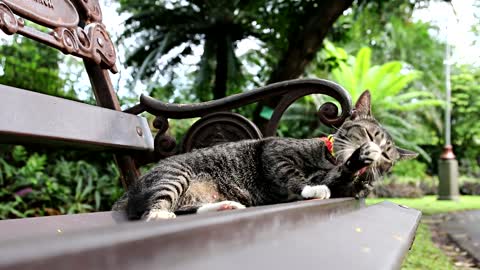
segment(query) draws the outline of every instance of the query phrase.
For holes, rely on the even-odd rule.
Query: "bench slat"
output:
[[[142,117],[86,104],[15,88],[0,84],[0,143],[20,143],[29,142],[57,144],[66,144],[75,146],[105,149],[144,150],[153,151],[153,139],[146,120]]]
[[[411,245],[421,214],[418,210],[404,208],[388,202],[362,208],[359,201],[347,198],[322,201],[307,201],[270,206],[249,208],[245,210],[180,217],[174,220],[147,223],[135,222],[71,233],[58,237],[42,237],[13,241],[0,241],[0,269],[185,269],[242,269],[399,269],[403,258]]]

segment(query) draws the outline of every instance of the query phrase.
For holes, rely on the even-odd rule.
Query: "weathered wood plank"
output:
[[[153,139],[146,120],[141,117],[108,109],[32,92],[6,86],[0,84],[0,143],[37,143],[64,144],[82,147],[109,149],[142,150],[153,151]]]
[[[411,243],[420,218],[420,211],[408,209],[389,203],[385,203],[363,208],[360,201],[348,198],[322,201],[307,201],[226,212],[182,217],[172,220],[147,223],[137,222],[117,225],[66,234],[61,237],[41,237],[12,241],[0,242],[0,269],[210,269],[349,269],[398,269]]]

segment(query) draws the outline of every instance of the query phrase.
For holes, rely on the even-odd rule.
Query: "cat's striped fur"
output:
[[[416,154],[395,147],[390,136],[370,114],[370,95],[366,91],[357,102],[353,116],[345,122],[334,135],[334,144],[335,158],[327,149],[325,142],[317,138],[310,139],[270,138],[222,144],[167,158],[133,184],[123,198],[116,203],[115,209],[126,207],[129,218],[134,219],[144,218],[151,219],[175,217],[173,212],[182,213],[241,208],[245,206],[264,205],[310,198],[321,198],[352,196],[366,196],[372,187],[372,183],[391,168],[395,161],[403,157],[410,157]]]

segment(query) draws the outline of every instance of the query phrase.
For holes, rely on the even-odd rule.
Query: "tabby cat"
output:
[[[126,209],[129,218],[150,220],[170,218],[174,218],[176,213],[198,213],[234,209],[306,199],[323,199],[352,196],[365,197],[373,187],[373,183],[388,171],[397,160],[416,157],[416,153],[396,147],[390,136],[372,116],[370,106],[370,93],[366,90],[359,98],[351,115],[329,140],[316,138],[312,139],[270,138],[222,144],[167,158],[163,160],[154,168],[140,178],[114,206],[114,210]]]

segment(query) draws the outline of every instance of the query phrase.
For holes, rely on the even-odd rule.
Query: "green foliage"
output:
[[[156,76],[171,77],[167,80],[172,82],[176,76],[173,68],[183,65],[184,58],[194,54],[194,50],[198,45],[203,47],[202,57],[195,72],[195,82],[194,91],[197,97],[203,101],[211,99],[213,85],[222,89],[225,96],[228,80],[230,88],[235,88],[235,82],[241,79],[242,75],[239,61],[234,51],[236,41],[243,39],[255,31],[255,27],[250,23],[256,19],[245,10],[250,10],[249,4],[242,1],[217,1],[209,2],[187,1],[156,1],[152,0],[140,2],[120,1],[121,7],[119,11],[133,14],[125,22],[126,29],[122,38],[135,37],[140,41],[138,47],[127,56],[127,64],[138,67],[136,74],[136,80],[150,78]],[[162,58],[167,61],[159,63]],[[228,79],[225,82],[220,78]],[[167,54],[172,56],[166,58]]]
[[[439,29],[431,23],[415,20],[412,15],[416,9],[428,8],[430,1],[418,0],[411,1],[394,0],[390,1],[362,1],[362,5],[354,4],[350,13],[340,17],[330,35],[330,39],[334,41],[336,45],[343,48],[349,53],[356,52],[366,45],[372,49],[372,60],[376,65],[392,61],[398,61],[402,62],[404,70],[417,70],[422,71],[422,76],[411,82],[410,88],[420,91],[426,92],[435,97],[444,100],[444,58],[445,46],[443,41],[438,38]],[[442,147],[443,128],[442,106],[423,107],[408,116],[414,119],[413,123],[422,123],[421,126],[416,126],[415,136],[409,139],[414,141],[424,149],[436,149]],[[439,152],[428,150],[433,160],[438,159]],[[329,66],[331,64],[317,61],[317,65]],[[435,163],[430,163],[430,169],[436,170]],[[328,70],[324,77],[328,76]],[[402,118],[406,119],[402,113]]]
[[[3,146],[0,158],[0,201],[0,219],[61,214],[67,214],[104,210],[109,210],[114,201],[120,196],[123,191],[118,183],[119,174],[111,156],[107,157],[112,160],[104,165],[89,163],[83,160],[72,160],[45,153],[29,152],[24,146]]]
[[[319,54],[319,59],[326,59],[331,64],[328,68],[331,74],[331,78],[348,90],[355,101],[365,89],[370,90],[372,98],[372,111],[374,116],[385,126],[396,142],[403,146],[412,148],[420,153],[427,161],[431,160],[428,154],[420,148],[415,139],[421,131],[426,132],[422,126],[422,122],[411,113],[429,107],[442,105],[443,103],[430,92],[408,88],[414,81],[420,78],[421,73],[398,61],[391,61],[381,65],[372,65],[371,60],[372,50],[367,47],[361,48],[356,56],[349,55],[344,49],[336,47],[331,42],[326,42],[324,51]],[[316,74],[321,75],[325,73],[321,68]]]
[[[421,222],[418,228],[416,233],[414,242],[411,249],[402,265],[402,270],[409,270],[432,269],[453,270],[458,269],[454,264],[449,257],[444,254],[441,249],[440,249],[433,243],[431,233],[429,230],[428,226],[425,222]]]
[[[267,81],[269,76],[274,73],[278,63],[283,58],[293,42],[296,34],[310,27],[313,20],[324,27],[326,32],[332,22],[319,18],[318,13],[328,8],[335,9],[338,5],[320,1],[303,0],[297,1],[272,0],[254,1],[231,1],[225,0],[204,2],[192,0],[184,1],[163,0],[159,1],[151,0],[137,2],[121,0],[119,12],[131,15],[125,22],[126,29],[123,38],[135,37],[137,44],[127,55],[127,65],[137,67],[136,79],[143,79],[146,84],[175,83],[177,88],[184,88],[195,94],[197,99],[204,101],[212,98],[212,89],[223,83],[219,78],[227,77],[226,89],[228,94],[240,92],[253,81],[262,85]],[[260,47],[241,55],[236,52],[239,42],[248,40]],[[312,60],[308,55],[302,58],[289,57],[299,63],[288,65],[295,66]],[[178,73],[187,71],[193,75],[178,82]],[[191,55],[202,56],[197,64],[189,60]],[[309,32],[305,32],[305,38],[310,38],[317,44],[316,37]],[[261,71],[248,73],[253,68]]]
[[[61,55],[59,51],[47,47],[29,39],[15,36],[12,44],[4,45],[0,46],[0,65],[1,69],[0,76],[0,84],[3,84],[24,89],[32,90],[46,94],[73,99],[77,97],[73,89],[64,92],[65,81],[59,78],[59,62],[61,59]]]
[[[423,215],[430,215],[449,212],[469,210],[480,209],[480,196],[461,196],[459,201],[454,201],[438,200],[438,196],[426,196],[417,199],[397,198],[388,198],[387,200],[397,204],[403,205],[420,210]],[[366,201],[368,205],[378,203],[386,199],[374,198],[370,198]]]
[[[427,166],[426,164],[416,160],[404,160],[406,161],[401,161],[395,164],[393,168],[392,173],[397,176],[410,177],[420,179],[424,179],[426,176],[426,172]]]
[[[463,173],[471,175],[480,175],[480,167],[476,160],[480,158],[480,123],[477,118],[480,114],[480,69],[470,66],[464,66],[457,69],[451,79],[452,81],[452,139],[457,157],[461,162]]]

